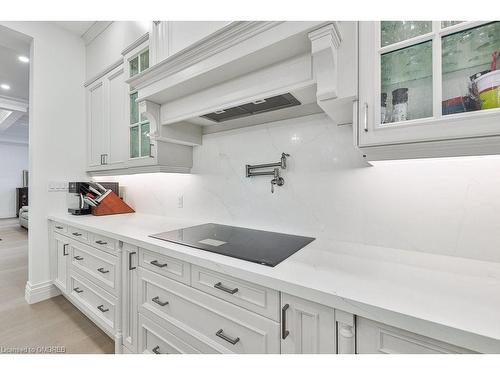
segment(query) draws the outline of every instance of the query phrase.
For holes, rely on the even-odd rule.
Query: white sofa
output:
[[[27,229],[28,229],[29,213],[29,206],[24,206],[20,208],[19,213],[19,222],[21,226]]]

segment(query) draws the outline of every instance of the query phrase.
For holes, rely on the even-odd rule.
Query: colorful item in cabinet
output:
[[[479,97],[481,105],[481,109],[491,109],[500,107],[500,70],[496,70],[479,77],[475,82],[479,93]]]
[[[459,96],[461,97],[450,98],[452,99],[444,100],[442,103],[442,113],[443,115],[447,115],[457,113],[464,112],[468,109],[466,109],[466,104],[465,104],[469,98],[464,96]]]
[[[392,101],[393,107],[392,120],[393,122],[406,121],[408,116],[408,88],[399,88],[392,91]]]
[[[385,123],[386,122],[387,110],[387,93],[382,93],[381,96],[381,123]]]

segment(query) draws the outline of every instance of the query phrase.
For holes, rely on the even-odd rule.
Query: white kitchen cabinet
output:
[[[124,243],[122,248],[123,252],[122,263],[122,325],[123,345],[134,354],[137,350],[137,338],[138,332],[137,323],[137,277],[138,255],[138,251],[137,247]]]
[[[356,143],[368,160],[485,154],[496,154],[500,143],[500,93],[500,70],[485,74],[490,68],[493,51],[500,49],[500,22],[383,21],[379,22],[359,22],[359,85],[358,120],[355,130]]]
[[[123,168],[127,160],[128,148],[127,106],[128,94],[123,65],[119,65],[103,76],[87,86],[87,119],[88,141],[88,170],[93,171]]]
[[[222,28],[230,23],[229,21],[158,21],[153,24],[152,46],[154,46],[153,57],[154,63],[157,63],[168,57],[201,40],[211,34]]]
[[[381,323],[360,317],[358,317],[356,323],[356,345],[358,354],[443,354],[472,353],[471,351],[423,336]]]
[[[302,299],[297,297],[282,293],[281,298],[281,352],[287,354],[332,354],[336,353],[335,332],[335,313],[333,308]]]
[[[53,251],[54,252],[53,257],[55,261],[54,274],[54,284],[62,291],[60,292],[66,293],[67,289],[69,273],[69,258],[70,260],[69,251],[69,242],[67,238],[57,233],[54,233],[52,239],[51,239]]]

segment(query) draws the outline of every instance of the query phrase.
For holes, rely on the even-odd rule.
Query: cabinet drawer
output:
[[[90,233],[89,240],[90,245],[105,251],[113,253],[113,254],[117,252],[118,248],[118,240],[113,239],[108,237],[96,234]]]
[[[85,243],[88,243],[89,239],[89,233],[86,231],[75,227],[69,226],[67,228],[67,235],[72,238]]]
[[[255,312],[279,322],[279,295],[278,291],[254,284],[229,276],[192,265],[191,285],[195,288],[247,309]]]
[[[162,275],[183,283],[188,284],[190,283],[190,264],[176,259],[140,248],[139,251],[139,266],[145,268]]]
[[[357,353],[362,354],[437,354],[449,353],[451,354],[462,353],[474,353],[466,349],[458,347],[433,339],[381,323],[364,318],[358,317],[356,321],[356,339]]]
[[[71,262],[72,268],[76,269],[96,284],[113,294],[117,294],[117,280],[118,272],[116,262],[117,264],[117,258],[107,253],[82,244],[78,244],[74,242],[71,245]]]
[[[280,353],[279,324],[271,320],[246,310],[227,302],[144,269],[139,269],[139,312],[147,316],[155,316],[173,324],[186,327],[186,330],[192,330],[225,349],[233,353]]]
[[[172,332],[155,323],[143,315],[139,313],[139,353],[152,354],[199,354],[203,352],[187,342],[178,337]]]
[[[60,223],[56,222],[54,222],[53,225],[54,231],[58,233],[65,234],[66,234],[68,230],[68,226],[65,224]]]
[[[70,279],[70,295],[79,307],[81,311],[91,318],[94,322],[103,328],[108,334],[113,335],[116,327],[116,323],[118,319],[117,299],[88,280],[74,272],[71,272]]]

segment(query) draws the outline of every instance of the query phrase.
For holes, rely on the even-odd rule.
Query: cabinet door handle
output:
[[[149,263],[155,266],[160,268],[167,267],[168,264],[167,263],[163,263],[163,264],[160,263],[156,260],[154,260]]]
[[[364,131],[367,132],[368,132],[368,104],[366,101],[364,104]]]
[[[71,234],[78,237],[82,235],[83,234],[76,232],[74,232]]]
[[[55,228],[61,230],[64,228],[61,226],[57,226],[56,224]]]
[[[77,293],[81,293],[84,291],[82,290],[77,287],[72,290],[75,291]]]
[[[98,268],[97,271],[104,274],[109,273],[109,270],[105,270],[105,269],[101,267],[102,268]]]
[[[84,260],[84,258],[79,256],[74,256],[74,259],[79,261]]]
[[[64,244],[63,247],[63,256],[65,256],[69,255],[67,251],[67,246],[70,244]]]
[[[289,304],[285,304],[282,308],[282,339],[284,340],[288,336],[290,332],[286,329],[286,312],[289,307]]]
[[[220,329],[220,330],[216,332],[216,336],[221,338],[226,341],[234,345],[240,341],[240,338],[238,337],[234,338],[234,339],[227,336],[223,333],[223,329]]]
[[[153,353],[156,354],[161,354],[159,349],[161,348],[159,346],[155,346],[152,350]]]
[[[105,245],[108,243],[106,242],[101,240],[98,240],[94,242],[100,245]]]
[[[130,252],[129,255],[129,270],[133,270],[137,268],[135,267],[136,266],[132,267],[132,255],[137,253],[135,252]]]
[[[98,307],[97,305],[97,310],[98,308],[101,312],[105,313],[104,312],[110,311],[108,310],[110,309],[104,308],[104,305],[99,305]]]
[[[152,301],[157,304],[161,306],[165,306],[169,304],[169,302],[168,301],[162,302],[160,301],[159,296],[155,296],[157,297],[152,298]]]
[[[214,288],[216,288],[230,294],[234,294],[238,292],[239,289],[237,288],[232,289],[227,287],[223,286],[221,282],[217,282],[219,283],[214,284]]]

